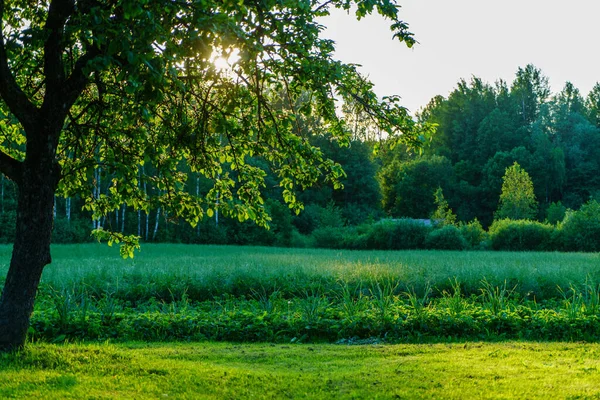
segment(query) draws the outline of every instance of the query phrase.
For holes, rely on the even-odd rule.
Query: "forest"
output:
[[[538,221],[552,227],[586,204],[588,213],[598,209],[596,201],[600,199],[600,83],[585,97],[568,81],[560,93],[551,93],[548,78],[534,65],[517,69],[515,79],[510,83],[500,80],[491,85],[474,76],[470,81],[461,80],[447,97],[437,96],[416,115],[419,122],[435,125],[435,132],[420,151],[401,145],[393,146],[387,138],[369,124],[369,118],[347,102],[342,109],[352,135],[349,143],[338,143],[326,135],[311,135],[312,144],[322,149],[325,157],[339,163],[345,172],[342,180],[343,190],[336,190],[331,183],[322,180],[313,187],[297,193],[305,209],[297,215],[284,203],[284,191],[264,160],[256,155],[247,162],[267,170],[266,187],[261,191],[271,218],[268,230],[251,221],[240,221],[220,216],[218,206],[194,228],[170,216],[160,208],[151,212],[129,209],[123,204],[119,210],[94,221],[82,198],[57,195],[55,199],[54,243],[73,243],[91,241],[90,231],[100,227],[140,236],[143,241],[221,244],[244,244],[307,247],[388,248],[423,248],[431,228],[416,220],[429,220],[441,204],[453,218],[452,224],[462,228],[462,235],[474,248],[478,248],[495,219],[502,219],[498,213],[505,172],[516,162],[533,186],[533,197],[527,214],[507,217],[513,220]],[[3,175],[1,179],[0,242],[12,243],[16,213],[16,186]],[[94,188],[92,195],[95,199],[110,191],[115,180],[99,166],[89,178]],[[386,236],[384,226],[393,230],[403,223],[409,232],[404,244],[384,244],[376,235]],[[209,180],[198,174],[187,182],[189,194],[205,195],[212,186]],[[452,238],[445,237],[441,248],[466,247]],[[150,183],[140,181],[143,191],[160,195],[159,190]],[[305,121],[306,132],[321,131],[317,121]],[[554,245],[536,243],[534,250],[556,249]],[[587,246],[575,246],[575,250],[596,249],[597,245]]]

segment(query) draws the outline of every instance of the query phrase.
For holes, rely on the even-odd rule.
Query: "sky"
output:
[[[344,11],[334,10],[331,16],[323,19],[322,24],[326,26],[323,36],[336,41],[336,57],[347,63],[362,64],[360,71],[368,76],[375,85],[375,91],[379,96],[398,95],[402,97],[402,105],[408,108],[413,114],[428,103],[430,99],[439,94],[447,97],[461,78],[468,80],[474,75],[490,83],[504,78],[510,85],[518,68],[534,63],[548,77],[553,93],[559,92],[567,81],[572,82],[585,97],[600,78],[600,28],[597,23],[600,12],[600,1],[592,0],[399,0],[401,19],[407,22],[418,43],[411,49],[392,39],[389,23],[377,15],[371,15],[359,21]]]

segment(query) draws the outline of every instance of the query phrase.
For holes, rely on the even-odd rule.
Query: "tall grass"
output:
[[[165,244],[145,245],[133,260],[121,260],[116,249],[97,244],[57,245],[53,247],[53,263],[46,268],[42,278],[42,291],[49,287],[59,290],[74,288],[84,288],[98,298],[109,294],[135,303],[152,297],[166,301],[186,295],[190,300],[205,300],[226,294],[237,296],[255,297],[256,293],[277,290],[282,297],[301,296],[308,290],[338,291],[341,281],[352,290],[367,290],[385,282],[397,282],[399,292],[412,290],[422,296],[429,286],[435,296],[452,289],[452,279],[460,283],[464,296],[479,295],[483,280],[496,288],[505,283],[521,296],[539,300],[562,297],[557,287],[567,291],[570,285],[579,286],[600,284],[600,255],[593,253],[533,253],[425,251],[348,251],[251,247],[184,245]],[[10,260],[10,246],[0,246],[0,274],[5,274]]]
[[[600,283],[600,255],[593,253],[536,253],[421,251],[349,251],[252,247],[183,245],[168,244],[145,245],[133,260],[121,260],[116,249],[97,244],[53,245],[53,263],[46,268],[42,278],[41,291],[50,295],[54,290],[79,291],[84,289],[95,298],[116,297],[134,304],[153,298],[166,301],[180,299],[184,293],[192,301],[210,300],[224,294],[254,298],[261,292],[265,297],[276,291],[280,297],[303,297],[306,291],[338,292],[341,284],[348,286],[348,290],[366,292],[387,282],[397,283],[396,294],[412,291],[421,297],[431,287],[433,296],[441,296],[443,292],[452,290],[455,282],[460,282],[462,294],[466,296],[481,294],[482,281],[491,287],[508,286],[521,297],[539,300],[563,297],[559,288],[564,292],[571,286],[589,288]],[[10,246],[0,246],[0,274],[5,275],[10,259]]]
[[[600,324],[600,258],[599,254],[521,253],[429,251],[346,251],[186,245],[146,245],[134,260],[122,260],[114,249],[98,245],[57,245],[53,249],[54,262],[44,272],[32,325],[34,337],[50,340],[123,337],[138,340],[195,339],[252,341],[319,340],[331,341],[343,338],[385,337],[394,340],[417,340],[427,336],[528,338],[539,335],[552,340],[597,340]],[[10,250],[0,246],[0,274],[8,268]]]

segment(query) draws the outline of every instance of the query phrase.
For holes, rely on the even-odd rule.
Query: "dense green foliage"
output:
[[[439,229],[431,231],[428,235],[424,243],[425,248],[440,250],[463,250],[469,247],[467,240],[463,236],[461,230],[457,227],[453,225],[447,225]]]
[[[496,250],[513,251],[538,251],[561,250],[562,246],[558,243],[552,242],[558,234],[558,231],[551,225],[540,223],[536,221],[503,219],[495,221],[490,228],[489,235],[491,240],[492,248]]]
[[[575,251],[600,251],[600,203],[594,200],[582,206],[580,210],[576,212],[571,211],[567,213],[565,218],[560,226],[562,234],[561,236],[565,249]]]
[[[425,157],[440,156],[447,159],[452,169],[443,187],[451,208],[456,212],[459,220],[468,221],[476,217],[486,226],[491,225],[494,213],[498,208],[503,176],[506,169],[516,162],[531,176],[535,197],[539,202],[539,211],[533,218],[544,220],[548,206],[559,201],[567,208],[576,209],[598,194],[600,128],[596,113],[600,85],[596,85],[585,101],[572,83],[567,83],[561,93],[551,94],[548,81],[539,69],[530,65],[519,69],[511,85],[503,81],[490,85],[477,78],[467,81],[461,80],[455,90],[446,98],[438,96],[420,113],[421,120],[439,124],[429,148],[425,149]],[[419,217],[424,219],[426,212]]]
[[[441,224],[457,225],[469,248],[594,251],[600,248],[600,240],[588,214],[595,211],[584,205],[600,191],[596,176],[600,176],[595,150],[600,142],[596,111],[600,87],[595,87],[585,102],[574,87],[568,83],[561,93],[551,96],[547,81],[538,69],[529,66],[519,70],[511,87],[503,82],[490,86],[475,78],[469,83],[462,81],[447,99],[436,97],[420,114],[421,121],[438,124],[437,131],[423,155],[418,155],[399,145],[392,149],[384,142],[376,142],[364,130],[371,129],[367,119],[355,110],[345,116],[355,124],[350,131],[353,138],[347,147],[339,148],[336,137],[314,135],[320,125],[313,123],[307,133],[311,144],[321,149],[323,159],[331,159],[346,172],[338,178],[344,190],[336,190],[323,179],[316,179],[314,186],[297,194],[297,200],[304,204],[304,211],[297,216],[287,207],[282,196],[285,188],[278,184],[278,177],[263,157],[251,157],[248,164],[266,170],[265,183],[259,194],[265,199],[264,210],[271,218],[268,232],[253,222],[226,218],[218,211],[200,221],[195,229],[179,222],[163,208],[157,212],[136,211],[131,207],[123,206],[91,224],[91,213],[82,209],[84,204],[78,197],[56,198],[55,243],[90,242],[89,228],[98,225],[139,236],[146,241],[219,244],[237,244],[364,249],[426,248],[425,238]],[[492,225],[494,217],[545,221],[556,226],[551,240],[541,244],[514,245],[499,238],[493,239],[480,230],[467,228],[475,218],[486,228]],[[0,242],[10,243],[14,234],[16,188],[10,181],[2,179],[2,209],[0,213]],[[212,185],[211,181],[191,173],[186,190],[191,194],[206,195]],[[420,227],[403,218],[433,218],[435,227]],[[515,162],[519,165],[517,176],[529,176],[528,180],[510,183],[508,172],[513,171]],[[112,181],[109,174],[98,182],[98,193],[108,192]],[[462,240],[449,228],[445,233],[455,236],[454,248],[462,248]],[[525,230],[540,224],[511,224],[511,229]],[[375,223],[386,216],[400,221]],[[524,193],[522,205],[511,197]],[[145,189],[149,196],[157,189],[148,185]],[[534,197],[540,201],[536,212]],[[489,231],[505,234],[505,229]],[[575,211],[584,206],[581,215]],[[431,233],[434,238],[443,233]]]
[[[448,203],[444,197],[442,189],[438,188],[434,193],[434,203],[436,206],[435,212],[431,215],[431,219],[435,225],[454,225],[456,222],[456,216],[449,207]]]
[[[539,343],[535,342],[413,344],[381,345],[374,341],[364,341],[362,345],[286,345],[211,343],[190,344],[186,343],[150,344],[129,342],[124,344],[72,344],[62,345],[32,344],[26,351],[0,357],[0,396],[7,398],[79,399],[86,398],[121,399],[125,398],[152,399],[164,397],[182,399],[215,398],[366,399],[392,399],[396,398],[429,399],[500,398],[557,399],[598,398],[597,371],[600,367],[600,347],[592,343]]]

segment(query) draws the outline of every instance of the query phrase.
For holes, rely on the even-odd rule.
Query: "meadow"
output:
[[[25,351],[0,356],[0,398],[13,398],[373,398],[598,398],[598,390],[600,323],[600,255],[591,253],[528,253],[427,251],[350,251],[163,244],[145,245],[133,260],[122,260],[115,248],[94,244],[53,246],[53,262],[44,273]],[[6,271],[10,257],[9,245],[0,247],[0,274]]]
[[[196,301],[209,300],[221,295],[252,296],[256,291],[278,292],[283,295],[292,296],[312,289],[326,292],[339,289],[340,284],[368,288],[379,283],[398,283],[397,292],[413,290],[421,295],[430,288],[437,295],[452,287],[455,281],[459,282],[464,295],[479,294],[483,280],[494,286],[508,285],[523,297],[540,300],[555,298],[572,285],[581,286],[587,283],[600,283],[600,253],[581,253],[454,251],[364,251],[227,246],[161,244],[144,244],[133,260],[122,260],[116,248],[98,244],[79,244],[75,245],[53,245],[53,262],[45,269],[42,279],[42,287],[64,290],[76,290],[83,288],[98,295],[110,293],[127,297],[127,291],[145,298],[154,297],[168,301],[172,293],[179,297],[185,290],[189,299]],[[0,246],[0,275],[6,272],[10,258],[11,246]]]
[[[44,273],[29,335],[34,341],[57,342],[78,340],[155,341],[220,341],[294,343],[427,342],[477,340],[600,340],[600,255],[591,253],[526,253],[427,251],[344,251],[222,246],[170,245],[145,245],[133,260],[121,260],[116,249],[96,244],[53,246],[53,262]],[[0,249],[1,268],[6,269],[10,252],[8,246]]]

